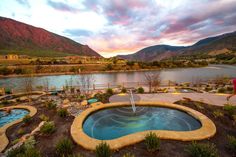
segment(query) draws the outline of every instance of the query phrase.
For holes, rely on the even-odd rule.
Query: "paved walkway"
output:
[[[222,106],[227,103],[226,97],[229,95],[225,94],[219,94],[201,93],[161,93],[159,94],[138,94],[138,96],[142,99],[139,101],[161,101],[166,102],[173,103],[179,100],[183,99],[183,97],[189,98],[196,101],[201,101],[210,104],[220,106]],[[235,96],[230,99],[229,103],[236,105],[236,96]]]

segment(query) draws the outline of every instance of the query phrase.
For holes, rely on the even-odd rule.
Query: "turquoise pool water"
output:
[[[4,126],[6,124],[21,118],[30,113],[29,112],[28,110],[20,109],[12,109],[10,114],[8,114],[4,111],[1,111],[0,109],[0,127]]]
[[[90,104],[94,103],[98,101],[97,99],[93,98],[94,99],[89,99],[88,102]]]
[[[131,107],[119,107],[106,109],[98,111],[94,113],[87,117],[83,124],[83,129],[86,134],[91,137],[96,139],[103,140],[109,140],[121,137],[125,135],[131,134],[136,132],[140,132],[148,130],[161,130],[184,131],[189,131],[198,129],[201,127],[201,123],[198,120],[186,113],[178,110],[167,108],[160,107],[142,106],[138,106],[136,109],[136,113],[134,114]]]

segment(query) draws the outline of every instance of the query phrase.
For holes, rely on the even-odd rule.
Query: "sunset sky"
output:
[[[177,45],[190,45],[203,38],[217,35],[228,32],[236,31],[236,0],[0,0],[0,16],[11,18],[34,26],[43,28],[47,30],[70,38],[80,43],[89,45],[93,49],[106,57],[113,56],[119,54],[126,54],[133,53],[147,46],[162,44]]]

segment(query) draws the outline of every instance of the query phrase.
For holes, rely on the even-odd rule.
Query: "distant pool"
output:
[[[200,122],[196,119],[190,115],[182,111],[174,109],[161,107],[143,106],[137,106],[135,115],[133,112],[131,107],[119,107],[111,108],[100,110],[90,115],[86,119],[83,124],[83,129],[86,134],[91,137],[96,139],[103,140],[109,140],[117,138],[137,132],[140,132],[150,130],[158,130],[181,131],[189,131],[198,129],[202,126]]]
[[[8,114],[4,111],[0,110],[0,127],[4,126],[5,125],[18,119],[22,118],[26,115],[29,114],[29,111],[24,109],[13,109],[12,108],[11,113]]]

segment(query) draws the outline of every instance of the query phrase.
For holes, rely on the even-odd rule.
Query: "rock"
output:
[[[68,99],[64,99],[63,102],[63,104],[68,104],[70,101]]]
[[[87,100],[83,100],[81,103],[82,107],[83,106],[89,105],[88,104]]]

